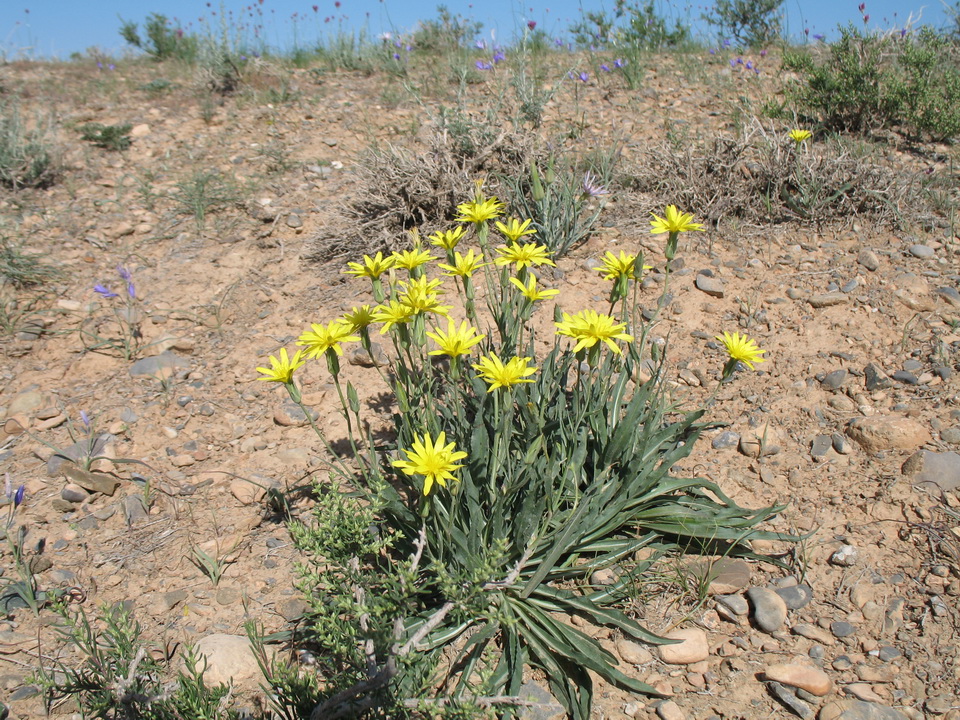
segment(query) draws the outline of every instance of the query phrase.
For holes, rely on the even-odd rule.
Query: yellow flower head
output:
[[[424,475],[424,496],[429,495],[434,482],[446,488],[446,479],[457,480],[452,472],[464,466],[456,461],[467,457],[467,452],[456,451],[454,441],[445,446],[446,438],[444,432],[440,432],[435,443],[429,433],[424,433],[423,438],[415,435],[412,449],[401,449],[407,456],[406,460],[392,461],[392,466],[399,468],[405,475]]]
[[[288,384],[292,382],[293,374],[297,369],[305,364],[303,357],[303,351],[299,350],[295,353],[292,359],[289,360],[286,348],[281,348],[279,354],[279,360],[273,356],[269,356],[269,360],[271,364],[271,368],[258,367],[257,370],[266,376],[258,378],[258,380]]]
[[[453,251],[464,235],[465,232],[462,226],[457,226],[456,228],[446,231],[439,231],[434,233],[430,236],[430,244],[440,247],[447,251]]]
[[[351,332],[355,332],[368,326],[375,321],[374,315],[369,305],[364,305],[352,308],[350,312],[344,315],[341,322],[351,328]]]
[[[473,346],[480,342],[487,335],[477,335],[477,330],[464,321],[458,329],[453,320],[448,319],[448,327],[446,333],[436,327],[435,332],[426,332],[426,335],[434,340],[440,349],[429,352],[429,355],[445,355],[453,357],[469,354]]]
[[[483,180],[477,180],[476,185],[476,191],[473,201],[458,205],[459,217],[455,218],[455,222],[472,223],[479,225],[499,216],[505,206],[495,197],[485,198],[482,191]]]
[[[512,243],[517,243],[521,237],[536,234],[536,229],[529,228],[532,221],[529,219],[525,220],[521,223],[519,219],[511,218],[506,225],[498,220],[495,224],[496,228]]]
[[[430,252],[415,246],[412,250],[399,252],[395,250],[391,256],[394,266],[411,271],[436,258],[429,253]]]
[[[559,294],[559,290],[555,289],[537,290],[537,278],[533,273],[529,273],[526,285],[517,278],[510,278],[510,282],[519,289],[521,293],[525,296],[532,302],[553,297]]]
[[[812,137],[811,131],[803,129],[793,129],[787,135],[799,145]]]
[[[452,276],[459,276],[468,278],[472,277],[474,272],[485,265],[482,261],[482,256],[476,256],[472,248],[465,256],[456,251],[454,255],[454,265],[438,263],[438,267],[448,271],[443,275]]]
[[[417,313],[414,309],[403,303],[394,300],[390,300],[388,305],[377,305],[373,310],[374,321],[385,323],[379,334],[384,334],[394,325],[407,323]]]
[[[338,320],[328,323],[327,327],[317,324],[311,324],[312,331],[303,332],[296,343],[299,346],[306,346],[305,358],[318,358],[323,355],[329,350],[333,350],[338,356],[343,356],[343,351],[340,345],[341,342],[359,341],[359,337],[351,335],[353,327]]]
[[[401,292],[398,301],[412,309],[412,314],[431,313],[446,316],[450,307],[439,305],[439,296],[441,283],[440,279],[428,280],[425,276],[405,282],[400,282]]]
[[[703,231],[703,224],[693,223],[693,215],[682,213],[673,205],[667,205],[665,212],[665,218],[662,218],[653,213],[650,214],[655,218],[651,221],[651,234],[670,233],[676,233],[694,230]]]
[[[632,254],[626,254],[621,250],[618,257],[608,250],[606,254],[602,259],[602,266],[595,269],[599,272],[603,274],[604,279],[615,281],[622,277],[630,279],[640,279],[643,270],[651,269],[653,267],[648,265],[643,265],[639,273],[636,264],[637,256]]]
[[[754,367],[753,363],[760,363],[766,360],[760,357],[766,351],[759,348],[754,340],[750,339],[747,335],[741,335],[737,332],[731,335],[727,331],[721,336],[715,338],[723,344],[730,358],[743,363],[752,370]]]
[[[372,279],[379,279],[381,275],[390,269],[394,264],[394,258],[390,257],[384,258],[382,252],[378,252],[374,258],[364,255],[363,259],[363,263],[352,262],[348,262],[348,269],[342,272],[345,274],[349,274],[359,277],[368,277]]]
[[[501,257],[495,259],[495,265],[505,266],[515,262],[517,271],[523,268],[543,264],[555,266],[554,262],[549,258],[549,252],[545,245],[537,245],[533,243],[527,243],[522,245],[518,244],[497,247],[496,251]]]
[[[492,392],[498,388],[507,388],[520,383],[530,383],[535,381],[529,377],[537,372],[537,368],[528,366],[531,357],[513,357],[505,365],[496,354],[492,353],[480,358],[479,363],[472,366],[477,370],[480,377],[490,386],[487,392]]]
[[[585,348],[591,348],[599,342],[604,342],[613,351],[619,354],[623,351],[612,340],[621,340],[627,342],[633,341],[634,337],[624,332],[625,328],[625,323],[616,323],[613,317],[588,309],[571,316],[566,313],[562,313],[562,322],[556,322],[557,333],[574,339],[578,342],[574,348],[575,353]]]

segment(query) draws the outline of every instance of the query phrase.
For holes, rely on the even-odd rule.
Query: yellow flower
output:
[[[391,257],[395,266],[401,268],[411,271],[436,258],[429,253],[430,252],[415,246],[412,250],[400,252],[394,251]]]
[[[426,332],[426,335],[436,341],[440,348],[439,350],[430,351],[428,355],[445,355],[453,357],[469,354],[472,347],[481,341],[487,335],[477,335],[477,330],[464,321],[458,329],[453,320],[448,319],[448,326],[446,334],[437,327],[434,332]]]
[[[625,328],[625,323],[616,323],[613,317],[588,309],[573,316],[563,313],[561,322],[556,322],[557,333],[574,339],[578,342],[574,348],[575,353],[585,348],[591,348],[599,342],[605,342],[610,349],[619,354],[623,351],[612,341],[616,339],[628,342],[633,341],[634,337],[624,332]]]
[[[517,278],[510,278],[510,282],[519,289],[521,293],[527,297],[532,302],[553,297],[559,294],[559,290],[555,289],[537,290],[537,277],[531,272],[528,277],[528,281],[526,285]]]
[[[351,325],[345,324],[338,319],[329,323],[326,327],[318,324],[311,324],[312,331],[303,332],[296,343],[299,346],[306,346],[305,357],[310,358],[318,358],[323,355],[329,350],[333,350],[338,356],[343,356],[343,349],[339,346],[341,342],[359,341],[359,337],[351,335],[353,329]]]
[[[399,301],[410,308],[414,314],[431,312],[440,315],[446,316],[450,307],[439,305],[439,288],[442,282],[438,279],[428,280],[425,276],[408,282],[400,282],[402,292],[399,297]]]
[[[491,353],[485,357],[481,357],[479,363],[472,366],[477,370],[481,378],[490,385],[488,392],[491,392],[498,388],[507,388],[520,383],[530,383],[535,381],[529,377],[537,372],[537,368],[527,366],[531,358],[527,357],[513,357],[505,365],[495,353]]]
[[[299,350],[295,353],[292,359],[289,360],[286,348],[280,348],[279,360],[273,356],[268,356],[272,367],[269,369],[261,367],[255,368],[266,376],[257,379],[262,381],[277,382],[285,384],[291,383],[294,371],[305,364],[303,357],[303,351]]]
[[[377,279],[394,265],[394,259],[391,257],[383,258],[382,252],[378,252],[375,257],[363,255],[363,263],[352,262],[348,262],[348,270],[343,271],[344,274],[349,274],[359,277],[369,277],[372,279]]]
[[[379,334],[385,334],[393,325],[407,323],[417,313],[414,309],[407,305],[394,300],[390,300],[388,305],[378,305],[373,310],[373,314],[375,321],[385,323]]]
[[[651,234],[670,233],[676,233],[694,230],[703,231],[703,224],[693,223],[693,215],[682,213],[673,205],[667,205],[665,213],[666,217],[662,218],[653,213],[650,214],[655,218],[651,222]]]
[[[473,223],[478,225],[494,218],[499,217],[505,205],[494,197],[483,199],[479,197],[473,201],[458,205],[459,217],[455,218],[455,222],[466,223]]]
[[[343,318],[341,322],[351,328],[351,332],[355,332],[370,325],[375,319],[369,305],[364,305],[352,308]]]
[[[536,234],[536,229],[528,229],[532,221],[529,219],[525,220],[521,223],[517,218],[511,218],[507,224],[497,221],[495,225],[502,235],[509,239],[513,243],[517,243],[521,237]]]
[[[812,137],[811,131],[802,129],[793,129],[787,135],[799,145]]]
[[[454,265],[438,263],[438,267],[448,271],[443,275],[452,276],[459,276],[468,278],[472,277],[473,273],[486,264],[481,262],[483,258],[480,256],[476,256],[472,248],[465,256],[456,251],[454,255]]]
[[[549,258],[549,252],[545,245],[537,245],[533,243],[527,243],[522,245],[516,244],[497,247],[495,251],[502,256],[495,259],[495,265],[504,266],[516,263],[516,269],[519,270],[525,267],[531,267],[535,265],[546,264],[555,266],[554,262]]]
[[[407,456],[406,460],[392,461],[392,466],[396,467],[409,476],[424,475],[424,496],[428,496],[434,482],[446,488],[446,479],[457,480],[452,472],[464,466],[455,462],[467,457],[467,452],[456,451],[454,441],[445,446],[446,437],[444,432],[440,432],[435,443],[429,433],[424,433],[422,440],[415,434],[412,449],[401,449]]]
[[[463,236],[465,231],[461,225],[452,230],[435,232],[430,236],[430,241],[432,245],[440,247],[447,251],[453,251]]]
[[[608,251],[602,259],[603,266],[595,269],[603,274],[604,279],[615,281],[621,277],[625,277],[629,279],[640,279],[643,270],[651,269],[653,267],[648,265],[643,265],[641,271],[637,272],[636,264],[637,256],[632,254],[626,254],[621,250],[617,258],[612,252]]]
[[[759,348],[754,340],[750,339],[747,335],[741,335],[738,333],[731,334],[724,332],[723,336],[717,336],[716,339],[724,344],[726,350],[731,360],[735,360],[743,363],[752,370],[754,368],[753,363],[759,363],[766,361],[759,356],[766,352]]]

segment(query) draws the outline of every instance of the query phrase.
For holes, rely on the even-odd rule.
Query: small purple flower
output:
[[[412,45],[408,44],[407,43],[404,47],[405,51],[409,53],[410,52],[413,50]]]
[[[126,288],[128,295],[129,299],[136,299],[135,287],[132,281],[128,281]]]
[[[616,58],[614,62],[614,67],[619,68],[625,67],[626,61],[620,58]]]
[[[600,69],[603,71],[608,73],[611,72],[611,68],[605,63],[604,63],[600,65]]]
[[[596,197],[608,194],[608,191],[605,186],[599,184],[592,172],[588,171],[584,176],[582,185],[584,190],[584,194],[591,197]]]
[[[493,63],[496,64],[504,60],[505,60],[505,54],[501,51],[497,51],[492,58]]]
[[[90,424],[89,416],[87,414],[85,410],[81,410],[80,413],[81,421],[83,422],[84,426],[89,428]]]
[[[477,60],[475,65],[478,70],[485,71],[492,69],[493,65],[482,60]]]
[[[825,38],[826,37],[822,34],[816,34],[816,33],[811,36],[816,40],[822,42]]]
[[[108,289],[108,288],[101,284],[97,284],[94,288],[94,291],[99,294],[106,299],[118,297],[119,296]]]
[[[723,42],[723,47],[726,48],[731,46],[732,42],[730,39],[725,39]]]
[[[112,63],[108,65],[108,69],[113,72],[116,68],[116,66]]]
[[[400,60],[400,55],[397,53],[393,53],[393,59],[398,60]]]
[[[745,65],[745,68],[749,70],[753,69],[753,66],[752,61],[750,61],[748,60]]]
[[[103,63],[98,61],[97,63],[97,67],[98,69],[102,69],[103,67]]]
[[[742,57],[738,57],[736,60],[737,64],[742,65],[744,64],[743,58]]]
[[[23,501],[25,493],[25,485],[21,484],[18,488],[14,496],[13,500],[15,508],[19,506]]]
[[[579,73],[578,78],[580,81],[585,83],[589,81],[589,75],[587,72],[583,71]]]
[[[125,281],[130,281],[132,276],[129,270],[123,266],[118,266],[117,271],[120,277]]]
[[[536,27],[536,21],[532,20],[531,20],[527,22],[527,26],[530,31],[533,31]]]
[[[906,28],[902,28],[900,32],[900,38],[902,39],[906,36],[907,32],[907,30]]]
[[[758,67],[753,69],[756,75],[758,75],[760,74],[760,70]]]
[[[715,55],[716,53],[716,49],[712,48],[709,51],[709,52],[711,55]]]
[[[556,38],[554,42],[557,47],[562,47],[564,43],[562,39],[560,38]]]
[[[484,40],[483,39],[479,39],[475,41],[475,48],[481,50],[485,50],[486,48],[486,44]]]
[[[767,51],[766,49],[762,49],[760,53],[761,57],[766,57],[767,55]]]
[[[737,64],[736,59],[731,58],[730,61],[729,61],[732,68],[735,68]]]

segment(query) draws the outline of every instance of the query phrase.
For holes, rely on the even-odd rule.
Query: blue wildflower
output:
[[[117,297],[119,296],[108,289],[108,288],[101,284],[94,285],[94,291],[99,294],[103,297],[108,299]]]

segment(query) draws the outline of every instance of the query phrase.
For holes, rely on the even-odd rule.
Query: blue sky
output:
[[[221,0],[184,0],[151,0],[146,3],[127,0],[70,0],[1,0],[0,5],[0,56],[10,59],[18,56],[67,58],[72,53],[96,47],[112,55],[121,55],[125,47],[118,33],[121,18],[141,22],[149,12],[159,12],[197,30],[220,26]],[[262,26],[268,45],[289,48],[295,31],[299,44],[307,46],[337,29],[357,29],[365,26],[372,33],[413,29],[418,20],[435,18],[437,1],[398,0],[266,0],[226,1],[222,4],[229,17]],[[586,11],[613,10],[614,0],[478,0],[474,2],[447,0],[446,5],[453,12],[484,23],[484,35],[507,41],[530,20],[553,36],[559,36]],[[783,6],[790,36],[801,37],[804,29],[835,38],[837,25],[852,21],[863,24],[858,0],[786,0]],[[922,23],[943,26],[948,18],[941,0],[865,0],[870,29],[901,28],[911,13],[922,16]],[[661,13],[695,21],[709,4],[709,0],[694,5],[692,0],[659,1]]]

